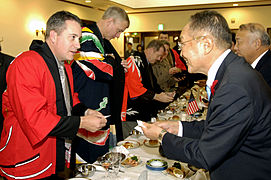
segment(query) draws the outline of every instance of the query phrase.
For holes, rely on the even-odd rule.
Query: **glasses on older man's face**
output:
[[[189,42],[196,40],[201,40],[199,39],[206,37],[204,36],[198,36],[194,38],[186,41],[180,42],[178,43],[179,47],[179,49],[182,49],[185,45],[186,44]]]

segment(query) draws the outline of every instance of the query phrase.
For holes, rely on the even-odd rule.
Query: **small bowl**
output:
[[[83,178],[84,177],[89,177],[93,176],[96,170],[95,166],[92,165],[87,163],[80,163],[82,164],[78,164],[76,167],[77,174],[81,174]]]

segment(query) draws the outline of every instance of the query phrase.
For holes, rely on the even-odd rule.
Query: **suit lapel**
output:
[[[264,55],[263,57],[262,55],[262,57],[257,64],[255,68],[257,71],[261,71],[260,70],[263,66],[265,61],[269,59],[270,59],[271,53],[271,52],[269,49]]]
[[[216,91],[218,90],[223,80],[224,74],[226,70],[228,65],[233,61],[234,61],[234,60],[237,55],[235,54],[231,51],[226,57],[223,61],[220,67],[219,68],[217,73],[215,79],[216,80],[218,81],[215,87],[214,88],[214,96],[211,92],[211,95],[209,103],[207,115],[206,119],[208,119],[209,116],[211,112],[210,109],[209,110],[211,104]]]

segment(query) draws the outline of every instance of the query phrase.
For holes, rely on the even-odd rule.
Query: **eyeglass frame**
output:
[[[179,49],[182,49],[186,43],[196,40],[201,40],[199,39],[203,38],[207,36],[198,36],[194,38],[183,42],[179,41],[178,46],[179,44]]]

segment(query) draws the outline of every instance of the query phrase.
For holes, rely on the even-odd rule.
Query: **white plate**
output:
[[[123,140],[125,141],[121,141],[116,144],[119,146],[123,145],[126,149],[130,149],[137,148],[141,145],[140,144],[138,141],[130,140]]]
[[[142,161],[139,156],[133,155],[134,154],[129,154],[129,158],[128,156],[121,164],[121,166],[125,167],[126,168],[136,167],[142,164]],[[138,160],[138,164],[136,165],[124,164],[127,159],[132,157],[135,156],[136,156]]]
[[[160,144],[158,141],[156,145],[155,143],[154,145],[149,143],[149,140],[145,140],[144,143],[145,146],[155,148],[155,147],[159,147],[160,145]]]

